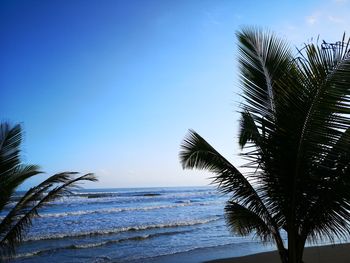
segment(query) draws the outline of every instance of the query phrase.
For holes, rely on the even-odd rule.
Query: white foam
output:
[[[43,235],[26,239],[24,241],[32,241],[48,239],[58,239],[78,237],[85,236],[106,235],[113,234],[130,231],[139,231],[151,229],[166,228],[189,226],[201,224],[205,224],[210,222],[219,220],[220,216],[210,217],[211,218],[193,220],[189,221],[184,221],[172,222],[164,224],[147,225],[131,226],[112,229],[101,230],[90,232],[64,233],[66,234]]]
[[[190,203],[180,203],[172,205],[164,205],[156,206],[142,207],[122,208],[110,208],[94,210],[89,210],[73,211],[69,212],[53,213],[44,213],[40,214],[40,217],[44,218],[51,217],[58,217],[75,216],[92,214],[99,213],[114,213],[132,211],[144,211],[162,209],[173,208],[186,206],[193,205],[193,203],[188,202]]]

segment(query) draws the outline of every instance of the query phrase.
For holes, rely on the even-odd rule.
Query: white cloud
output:
[[[292,43],[298,47],[302,46],[306,42],[311,39],[315,39],[319,36],[321,40],[324,40],[328,42],[333,42],[339,40],[345,31],[349,37],[350,35],[350,16],[348,15],[350,12],[350,0],[326,0],[324,1],[320,1],[319,5],[313,6],[313,9],[305,11],[302,17],[295,16],[291,18],[288,18],[280,24],[279,31],[283,33],[286,37]]]
[[[308,24],[312,26],[316,24],[316,22],[317,24],[319,20],[321,15],[318,13],[316,13],[314,14],[307,17],[306,18],[307,25]]]
[[[342,18],[330,15],[329,14],[328,19],[329,21],[333,23],[339,24],[344,22],[344,19]]]
[[[343,4],[349,1],[347,0],[334,0],[332,1],[338,4]]]

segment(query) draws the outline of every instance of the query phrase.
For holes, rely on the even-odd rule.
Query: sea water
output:
[[[114,262],[169,262],[172,255],[191,252],[206,249],[216,251],[220,248],[229,247],[235,256],[254,253],[266,250],[272,250],[271,246],[265,247],[252,236],[244,237],[238,237],[229,232],[225,222],[224,213],[224,206],[229,197],[218,193],[216,189],[211,187],[185,187],[183,188],[154,188],[79,190],[71,196],[54,201],[40,211],[40,217],[33,220],[33,224],[26,236],[24,242],[17,250],[17,254],[13,262]]]

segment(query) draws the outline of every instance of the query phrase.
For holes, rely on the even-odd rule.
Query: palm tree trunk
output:
[[[297,262],[303,263],[303,255],[306,239],[306,237],[298,236],[297,249],[297,260],[298,260]]]
[[[290,233],[288,233],[288,263],[303,263],[303,259],[302,261],[304,249],[306,238],[303,237],[294,232]]]
[[[288,252],[285,248],[282,240],[279,234],[275,234],[274,236],[278,251],[280,258],[282,263],[288,263]]]
[[[288,263],[288,251],[283,247],[282,249],[278,248],[279,255],[282,263]]]
[[[294,233],[288,233],[288,263],[297,263],[296,254],[296,239]]]

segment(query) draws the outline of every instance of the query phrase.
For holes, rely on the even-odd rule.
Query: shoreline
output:
[[[318,246],[306,247],[304,252],[304,256],[303,258],[305,263],[327,263],[331,262],[336,263],[350,263],[350,243],[343,243],[345,244],[324,245]],[[206,263],[254,263],[259,262],[280,263],[279,255],[277,251],[272,251],[268,252],[259,253],[240,257],[230,257],[219,259],[204,261]]]
[[[143,262],[148,263],[176,263],[180,262],[185,263],[260,263],[280,263],[278,252],[271,247],[260,247],[260,252],[254,249],[256,252],[252,254],[249,246],[245,247],[241,247],[239,251],[230,245],[223,245],[223,246],[204,248],[200,248],[185,252],[181,252],[177,253],[144,259]],[[339,244],[312,246],[306,247],[303,258],[305,263],[350,263],[350,243],[341,243]],[[245,256],[238,256],[243,254]]]

